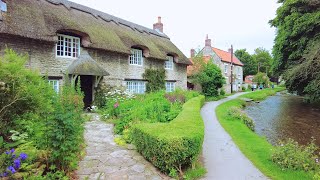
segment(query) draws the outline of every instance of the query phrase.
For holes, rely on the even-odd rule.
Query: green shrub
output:
[[[145,71],[142,76],[143,76],[144,79],[147,80],[146,88],[146,92],[156,92],[160,90],[164,90],[165,88],[165,84],[166,72],[164,68],[155,69],[149,68],[151,69],[145,69]]]
[[[202,145],[204,136],[204,125],[200,113],[200,109],[204,102],[204,96],[200,96],[191,99],[184,104],[181,113],[172,121],[168,123],[155,123],[151,124],[145,123],[136,125],[132,127],[132,134],[133,144],[135,144],[139,152],[148,160],[162,171],[167,173],[172,172],[175,170],[181,173],[183,168],[192,164],[197,158],[202,149]]]
[[[220,89],[220,93],[218,93],[222,96],[224,96],[226,93],[224,89]]]
[[[48,139],[48,143],[47,145],[51,151],[50,158],[51,163],[53,163],[58,170],[62,170],[66,172],[73,170],[77,167],[78,155],[80,152],[80,146],[83,141],[83,125],[84,121],[80,114],[83,112],[83,96],[71,86],[64,86],[62,92],[56,100],[55,104],[55,109],[52,115],[48,121],[48,128],[46,134]]]
[[[312,142],[309,144],[305,146],[300,145],[295,141],[291,139],[289,139],[285,142],[280,142],[278,146],[276,146],[272,154],[272,161],[278,165],[283,169],[302,170],[307,171],[316,170],[320,170],[320,167],[318,163],[318,157],[316,154],[318,147]]]
[[[255,131],[254,128],[255,130],[255,125],[253,120],[246,115],[246,113],[242,112],[242,110],[240,108],[236,107],[232,107],[228,109],[228,115],[233,118],[231,119],[236,119],[242,121],[250,130]]]

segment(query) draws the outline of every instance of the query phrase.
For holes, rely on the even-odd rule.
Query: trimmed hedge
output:
[[[168,123],[148,123],[138,124],[132,127],[131,135],[132,135],[133,142],[136,146],[138,151],[148,160],[162,171],[168,173],[173,170],[181,171],[182,167],[190,166],[197,159],[199,154],[201,153],[204,136],[204,124],[200,114],[200,110],[205,100],[204,96],[199,96],[189,100],[184,104],[181,112],[175,119]]]

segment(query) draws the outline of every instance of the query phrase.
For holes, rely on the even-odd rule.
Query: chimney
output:
[[[190,52],[190,56],[192,59],[195,55],[195,49],[191,49]]]
[[[208,34],[207,33],[205,43],[205,47],[212,47],[211,44],[211,39],[208,38]]]
[[[231,48],[230,49],[229,47],[228,52],[231,53]]]
[[[156,30],[162,33],[163,33],[163,24],[161,22],[161,18],[159,15],[158,20],[158,22],[154,24],[153,25],[153,30]]]

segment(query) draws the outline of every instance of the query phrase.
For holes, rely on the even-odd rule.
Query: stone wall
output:
[[[62,78],[61,83],[68,67],[76,58],[58,58],[55,54],[55,44],[47,42],[7,35],[0,35],[0,54],[3,54],[6,47],[11,48],[21,54],[28,54],[29,58],[26,66],[39,71],[43,75],[58,78],[56,77]],[[143,80],[142,75],[145,69],[153,67],[154,68],[164,67],[164,61],[160,60],[145,58],[142,66],[129,65],[128,55],[100,50],[81,48],[81,51],[87,50],[93,59],[97,61],[111,76],[105,76],[103,80],[108,84],[114,86],[125,86],[125,80],[134,79]],[[176,88],[187,89],[187,65],[179,64],[174,63],[174,70],[167,70],[166,76],[167,76],[166,80],[176,81]]]

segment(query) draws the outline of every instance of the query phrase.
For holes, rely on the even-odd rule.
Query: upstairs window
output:
[[[7,12],[7,7],[6,3],[1,0],[0,1],[0,14],[1,12],[1,11],[6,12]]]
[[[175,89],[175,83],[173,82],[166,82],[165,87],[166,85],[166,92],[173,92]]]
[[[143,81],[128,81],[126,82],[127,90],[128,91],[131,93],[137,94],[141,94],[145,93],[146,87],[146,83]]]
[[[167,59],[169,60],[165,61],[164,67],[165,65],[165,69],[169,69],[172,70],[173,68],[173,57],[171,56],[167,56]]]
[[[48,80],[49,85],[53,88],[56,93],[60,92],[59,91],[59,80]]]
[[[132,65],[137,65],[142,66],[143,62],[143,54],[142,50],[138,49],[131,49],[131,55],[129,57],[129,64]]]
[[[227,75],[228,71],[228,64],[224,64],[224,71]]]
[[[63,35],[59,34],[58,37],[58,41],[56,51],[56,56],[59,57],[76,58],[78,58],[80,54],[80,38],[71,36]]]

